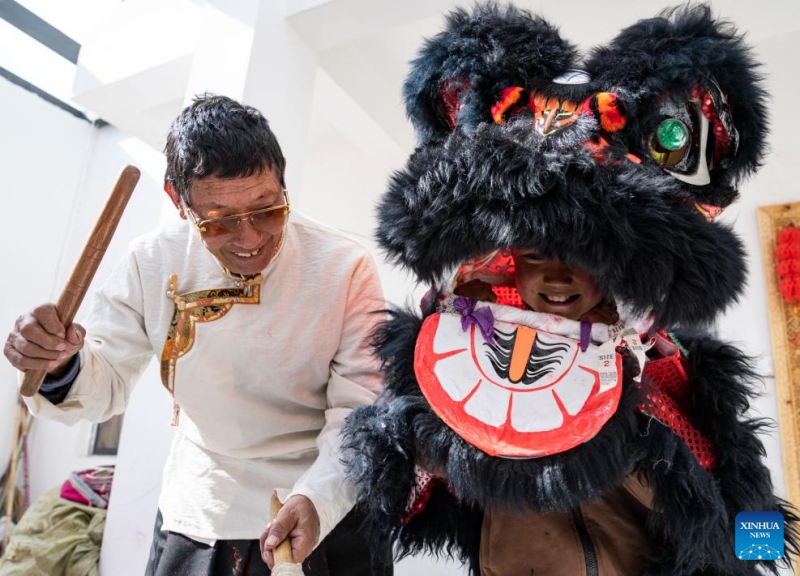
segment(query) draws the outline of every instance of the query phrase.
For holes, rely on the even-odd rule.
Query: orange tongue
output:
[[[527,364],[531,354],[537,332],[535,329],[525,326],[518,326],[512,353],[509,371],[509,380],[514,383],[518,382],[523,378]]]

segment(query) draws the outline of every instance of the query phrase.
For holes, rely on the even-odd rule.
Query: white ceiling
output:
[[[413,134],[404,116],[400,94],[401,85],[408,70],[408,62],[413,59],[424,38],[436,34],[443,26],[443,14],[458,6],[471,7],[471,2],[449,0],[392,2],[369,0],[334,0],[290,17],[290,22],[307,41],[320,49],[320,62],[336,83],[349,93],[399,145],[408,150],[413,144]],[[609,41],[622,28],[679,2],[628,0],[565,0],[561,2],[546,2],[542,0],[514,0],[514,4],[541,15],[560,28],[562,36],[584,49]],[[783,34],[800,32],[800,2],[793,0],[759,2],[755,0],[727,0],[711,3],[717,14],[736,23],[754,45]]]
[[[203,4],[215,2],[219,10],[234,4],[218,0],[22,0],[19,2],[83,45],[72,103],[159,148],[169,121],[182,107],[196,39],[194,34]],[[332,87],[345,95],[368,118],[360,122],[365,131],[344,130],[351,141],[374,141],[376,127],[384,132],[383,137],[404,152],[413,148],[413,133],[405,117],[400,90],[409,63],[425,37],[435,34],[443,24],[443,14],[457,6],[471,7],[472,1],[438,0],[260,0],[264,2],[284,2],[289,24],[315,53]],[[584,48],[608,41],[621,28],[675,3],[661,0],[645,2],[638,0],[565,0],[556,3],[539,0],[517,0],[513,3],[542,15],[559,27],[564,37]],[[756,47],[779,35],[800,33],[800,3],[796,0],[718,0],[711,5],[718,14],[736,23]],[[313,128],[312,140],[332,130],[342,133],[333,108],[317,113],[317,120],[328,121],[330,125]],[[62,85],[50,91],[70,98],[64,86],[64,70],[44,76]],[[97,55],[114,54],[110,66],[86,66]],[[0,61],[3,67],[12,56],[10,47]],[[369,149],[363,142],[356,145]]]

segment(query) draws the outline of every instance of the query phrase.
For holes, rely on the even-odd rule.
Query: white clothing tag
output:
[[[598,370],[600,382],[600,393],[605,392],[615,387],[618,382],[617,359],[617,355],[615,350],[616,346],[614,340],[609,340],[600,346],[600,352],[598,356]]]
[[[614,348],[621,345],[626,347],[633,352],[639,364],[639,373],[633,380],[640,383],[645,363],[647,361],[646,352],[656,343],[653,337],[644,344],[641,340],[639,334],[635,329],[628,327],[621,323],[617,323],[609,327],[609,333],[611,340],[602,346],[608,345],[610,341]]]

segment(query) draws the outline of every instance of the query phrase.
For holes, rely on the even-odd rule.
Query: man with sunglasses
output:
[[[20,370],[41,369],[49,371],[41,392],[27,401],[33,414],[70,423],[82,418],[100,422],[124,410],[132,388],[154,354],[160,358],[161,381],[173,398],[175,435],[164,473],[148,575],[201,574],[267,575],[274,547],[288,535],[296,562],[304,559],[306,575],[392,574],[388,551],[371,551],[355,530],[352,489],[343,477],[338,434],[341,423],[353,407],[373,402],[380,385],[377,363],[368,350],[368,340],[384,302],[375,266],[367,251],[352,239],[293,212],[283,177],[286,160],[265,118],[256,110],[225,97],[203,95],[183,111],[173,123],[167,137],[165,189],[186,223],[160,229],[133,242],[127,261],[120,266],[96,296],[84,330],[78,323],[65,330],[50,303],[20,316],[4,347],[5,356]],[[277,488],[287,488],[281,514],[268,528],[270,493]]]

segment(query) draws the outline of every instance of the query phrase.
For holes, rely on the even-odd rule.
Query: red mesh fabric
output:
[[[496,303],[502,305],[510,306],[522,309],[526,309],[526,307],[516,288],[512,286],[492,286],[492,291],[497,298]]]
[[[685,360],[678,349],[676,352],[668,356],[646,362],[644,370],[644,378],[654,382],[658,388],[678,403],[680,408],[687,411],[691,409],[691,393],[688,378],[685,369]]]
[[[415,466],[415,486],[410,493],[409,500],[406,506],[406,514],[401,520],[402,525],[406,526],[412,518],[424,510],[431,496],[433,489],[437,483],[444,482],[441,478],[427,472],[418,466]]]
[[[711,441],[693,425],[688,415],[691,408],[691,398],[688,378],[684,366],[684,360],[679,351],[674,354],[660,359],[647,361],[644,368],[643,381],[648,387],[644,400],[640,406],[641,412],[654,418],[674,431],[685,443],[702,466],[711,473],[716,469],[717,461],[716,451]]]

